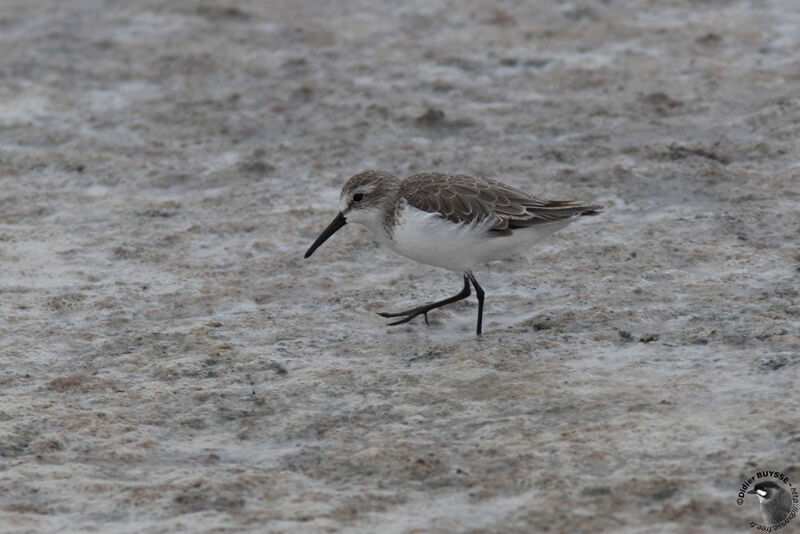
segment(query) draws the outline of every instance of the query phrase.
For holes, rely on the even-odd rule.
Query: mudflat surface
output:
[[[4,0],[0,16],[0,530],[13,533],[168,532],[747,532],[760,517],[755,499],[736,505],[737,489],[758,469],[777,469],[800,483],[800,15],[796,1],[730,1],[486,2],[228,2]],[[349,176],[368,167],[405,175],[434,169],[496,178],[543,197],[597,201],[607,210],[564,229],[524,258],[498,262],[476,273],[487,293],[484,337],[474,337],[475,299],[433,312],[430,321],[389,328],[375,311],[404,309],[458,292],[460,276],[406,260],[378,246],[365,230],[349,225],[305,261],[303,251],[336,213],[339,188]]]

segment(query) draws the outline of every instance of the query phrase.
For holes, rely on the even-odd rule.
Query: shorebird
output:
[[[386,171],[366,170],[351,177],[343,186],[340,197],[339,213],[308,249],[304,257],[309,258],[317,248],[348,222],[363,224],[383,245],[412,260],[462,273],[464,286],[459,293],[449,298],[396,313],[378,312],[382,316],[388,318],[402,317],[388,325],[404,324],[421,314],[428,325],[428,311],[467,298],[470,294],[470,283],[474,287],[478,302],[477,335],[482,333],[482,319],[485,294],[472,272],[475,267],[488,261],[505,259],[524,251],[581,216],[598,214],[602,207],[571,201],[543,200],[495,180],[455,174],[421,173],[401,180]]]
[[[789,492],[774,481],[765,481],[757,483],[747,494],[756,494],[759,500],[762,516],[767,526],[778,524],[787,518],[792,508],[792,498]]]

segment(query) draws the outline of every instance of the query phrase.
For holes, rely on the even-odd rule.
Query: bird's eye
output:
[[[363,199],[364,195],[363,193],[357,193],[353,195],[353,201],[358,202],[359,202]]]

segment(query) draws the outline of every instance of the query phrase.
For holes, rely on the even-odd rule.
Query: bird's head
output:
[[[377,233],[383,224],[385,203],[392,200],[400,182],[395,176],[383,171],[367,170],[352,176],[344,185],[341,192],[339,205],[340,211],[336,217],[309,248],[304,257],[308,258],[313,252],[345,224],[351,222],[358,223],[368,227],[373,233]]]
[[[754,494],[758,497],[760,502],[765,502],[770,500],[785,490],[774,481],[763,481],[756,484],[746,493]]]
[[[399,186],[399,180],[387,172],[371,170],[367,170],[353,176],[344,184],[340,196],[340,211],[346,217],[348,222],[355,222],[370,227],[383,218],[383,207],[386,201],[392,198],[394,193]]]

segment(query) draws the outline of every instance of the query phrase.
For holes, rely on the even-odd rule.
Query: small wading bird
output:
[[[754,494],[759,498],[760,508],[766,526],[775,525],[786,519],[791,511],[792,507],[792,498],[789,492],[774,481],[764,481],[756,484],[746,493]]]
[[[389,325],[405,323],[422,313],[427,324],[427,313],[436,308],[467,298],[470,294],[470,283],[474,287],[478,301],[477,335],[481,335],[484,294],[473,273],[473,267],[489,261],[503,259],[527,250],[534,244],[566,226],[580,216],[597,214],[602,206],[582,204],[574,201],[542,200],[498,181],[462,175],[435,173],[418,174],[402,180],[386,172],[367,170],[353,176],[344,184],[340,198],[340,212],[309,248],[304,257],[309,258],[317,248],[348,222],[363,224],[381,243],[398,253],[419,262],[455,271],[463,275],[463,289],[452,297],[397,313],[378,313],[386,318],[403,317]]]

